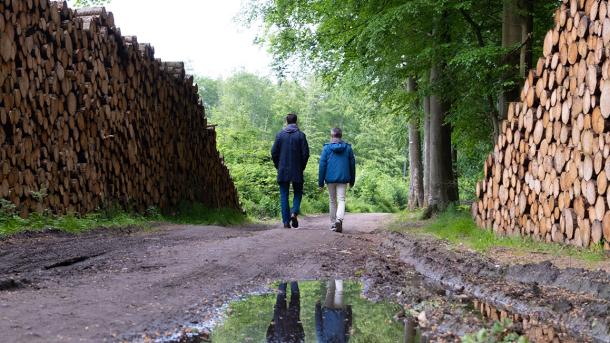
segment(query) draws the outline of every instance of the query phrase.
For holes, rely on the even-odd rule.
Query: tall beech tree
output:
[[[424,195],[423,175],[422,148],[420,135],[419,118],[417,111],[420,102],[416,100],[414,103],[415,110],[409,119],[408,126],[408,132],[409,146],[408,150],[409,154],[410,178],[408,202],[411,209],[422,207],[424,206]],[[406,87],[408,94],[414,94],[416,91],[416,82],[411,76],[407,81]]]

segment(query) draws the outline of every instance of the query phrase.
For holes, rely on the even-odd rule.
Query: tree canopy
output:
[[[426,75],[435,62],[444,61],[441,81],[436,92],[452,100],[452,114],[449,118],[454,126],[457,143],[467,150],[476,149],[478,142],[490,142],[493,126],[489,119],[497,115],[497,96],[503,90],[519,83],[518,66],[505,64],[505,56],[520,46],[502,47],[502,18],[503,0],[475,1],[424,0],[398,1],[358,1],[252,0],[243,16],[252,23],[255,18],[262,18],[264,23],[260,41],[265,41],[274,57],[274,67],[280,77],[291,71],[289,65],[297,63],[320,74],[327,85],[342,82],[347,78],[352,82],[356,81],[363,91],[387,105],[394,111],[404,113],[410,100],[404,91],[404,82],[409,76],[418,78],[421,94],[428,94],[434,91],[428,84]],[[550,25],[554,8],[559,2],[538,2],[534,5],[535,30],[532,36],[533,46],[541,46],[543,35]],[[433,34],[440,29],[439,25],[447,27],[444,35]],[[485,124],[472,127],[473,121]],[[509,71],[513,77],[503,77]]]
[[[259,40],[265,44],[274,57],[274,68],[280,78],[301,70],[314,72],[327,86],[348,85],[398,117],[424,118],[424,98],[432,96],[442,102],[442,125],[450,126],[452,148],[457,154],[456,164],[458,175],[479,173],[485,154],[489,151],[503,115],[501,100],[503,94],[521,85],[523,64],[513,58],[526,48],[541,47],[544,34],[552,24],[552,13],[561,1],[481,0],[456,1],[452,0],[353,0],[341,1],[321,0],[317,1],[295,0],[252,0],[242,14],[245,22],[251,24],[263,20]],[[519,41],[506,43],[506,26],[516,24],[507,22],[509,15],[531,21],[523,38],[519,32]],[[417,86],[416,94],[407,94],[405,87],[408,78],[416,79]],[[540,56],[540,50],[535,48],[530,57]],[[431,83],[431,70],[436,73]],[[424,119],[418,123],[424,129]],[[402,132],[406,136],[406,125]]]

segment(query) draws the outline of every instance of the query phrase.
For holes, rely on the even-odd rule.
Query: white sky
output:
[[[155,49],[155,56],[165,61],[183,61],[190,64],[195,74],[210,77],[225,77],[239,70],[244,70],[268,77],[272,74],[269,64],[271,60],[265,49],[252,43],[256,33],[256,28],[248,29],[233,20],[239,12],[243,0],[113,0],[106,8],[114,14],[115,24],[121,28],[122,35],[136,35],[139,42],[151,43]]]

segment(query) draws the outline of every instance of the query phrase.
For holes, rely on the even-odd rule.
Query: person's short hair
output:
[[[340,128],[336,127],[332,129],[331,130],[331,136],[335,138],[342,138],[342,130]]]
[[[294,113],[289,113],[288,115],[287,113],[286,120],[287,124],[296,124],[297,122],[297,115]]]

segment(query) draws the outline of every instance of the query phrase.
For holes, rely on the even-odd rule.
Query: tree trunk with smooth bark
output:
[[[533,67],[533,40],[531,36],[533,33],[533,22],[534,0],[521,0],[521,12],[523,18],[521,22],[521,42],[523,45],[520,50],[520,77],[525,78],[528,72]]]
[[[423,206],[426,207],[428,206],[430,199],[430,132],[430,96],[425,96],[423,101],[424,123],[424,133],[423,156],[423,193],[424,199]]]
[[[419,128],[419,117],[417,113],[411,113],[412,116],[409,122],[409,161],[410,183],[408,202],[411,209],[422,207],[424,202],[423,177],[423,171],[421,149],[421,142]],[[412,93],[416,91],[416,84],[414,78],[409,78],[407,82],[407,92]]]
[[[428,213],[444,210],[451,202],[457,201],[455,174],[453,168],[453,158],[451,142],[451,125],[445,121],[449,108],[447,103],[439,94],[431,94],[430,99],[429,158],[430,191],[428,207]],[[430,77],[430,81],[432,85],[440,81],[439,66],[432,66]]]
[[[511,49],[505,60],[507,64],[515,68],[519,67],[519,75],[524,78],[532,65],[532,41],[531,36],[533,28],[533,0],[505,0],[503,5],[502,44],[503,48]],[[499,122],[507,118],[508,104],[519,99],[521,82],[515,82],[514,86],[499,95],[498,104]],[[515,76],[510,70],[504,79],[509,80]]]

